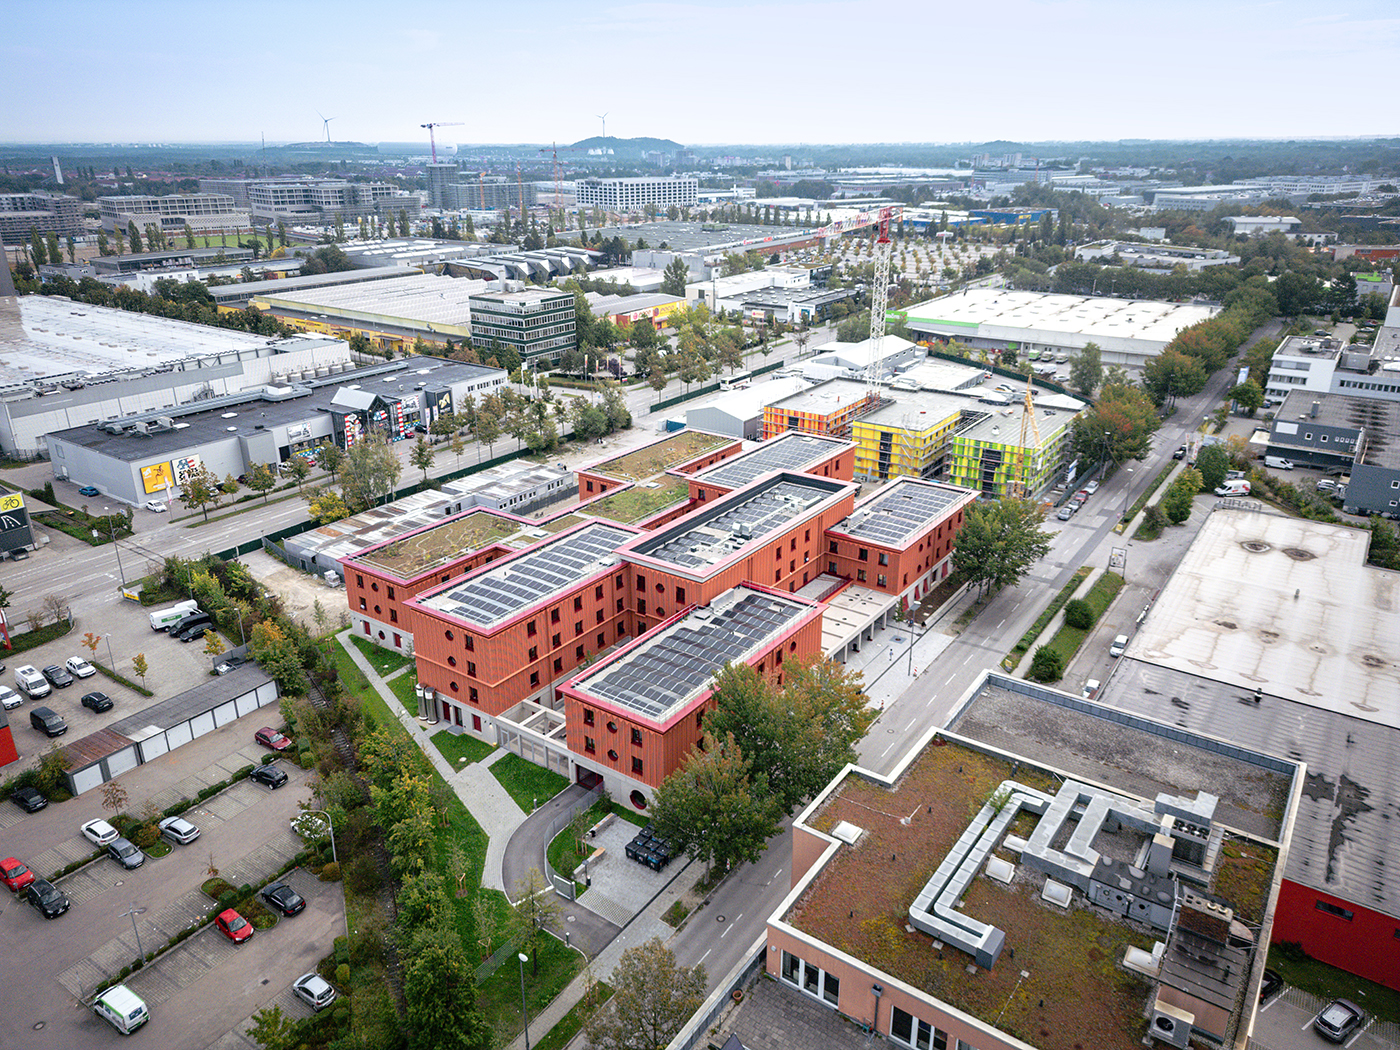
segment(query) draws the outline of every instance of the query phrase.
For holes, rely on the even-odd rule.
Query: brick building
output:
[[[580,500],[614,490],[628,483],[642,482],[668,472],[692,474],[739,453],[743,449],[741,440],[691,429],[686,429],[663,437],[644,446],[577,471]]]

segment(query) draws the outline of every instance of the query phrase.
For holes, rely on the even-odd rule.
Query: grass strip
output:
[[[569,786],[569,781],[564,776],[536,765],[514,754],[509,754],[489,766],[491,772],[526,814],[530,813],[538,806]]]
[[[1129,511],[1121,517],[1120,523],[1126,523],[1139,513],[1156,491],[1160,487],[1175,468],[1177,462],[1173,461],[1167,464],[1152,481],[1147,488],[1132,505]]]
[[[1085,565],[1077,571],[1022,637],[1001,664],[1006,670],[1011,670],[1032,647],[1051,620],[1068,602],[1073,594],[1093,569]]]
[[[382,677],[386,677],[401,668],[415,663],[413,657],[376,645],[359,637],[352,637],[351,641],[366,659]]]
[[[460,768],[483,760],[496,751],[496,747],[468,734],[456,734],[443,730],[431,735],[430,740],[433,744],[454,769]]]
[[[1094,625],[1102,617],[1124,584],[1124,578],[1117,573],[1105,572],[1090,589],[1085,598],[1093,613]],[[1093,624],[1087,629],[1080,629],[1064,624],[1047,645],[1053,651],[1059,653],[1063,661],[1062,666],[1067,667],[1087,636],[1093,629]]]
[[[590,994],[586,996],[567,1012],[554,1027],[535,1044],[536,1050],[564,1050],[572,1041],[597,1011],[609,1001],[613,993],[612,988],[604,982],[600,981],[594,984]]]
[[[1296,943],[1271,943],[1268,954],[1268,966],[1279,973],[1285,982],[1321,999],[1346,998],[1360,1005],[1378,1020],[1393,1023],[1400,1023],[1400,992],[1331,966],[1305,954]]]

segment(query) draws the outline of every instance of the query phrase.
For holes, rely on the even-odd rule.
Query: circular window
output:
[[[454,656],[449,656],[447,661],[450,666],[454,667],[458,664]]]
[[[371,584],[371,589],[376,592],[380,591],[379,590],[379,585],[376,581]]]
[[[380,605],[376,605],[374,608],[377,615],[382,614],[382,610]]]
[[[617,723],[614,721],[609,721],[607,725],[608,731],[615,734],[618,730]]]
[[[455,693],[459,692],[459,684],[455,681],[450,681],[450,689]]]
[[[385,637],[385,632],[381,630],[378,633],[378,638],[382,641]]]
[[[664,585],[659,582],[655,585],[655,589],[657,593],[664,593]]]
[[[609,759],[614,762],[618,760],[619,756],[617,751],[610,748],[607,754]]]
[[[629,800],[634,807],[639,810],[645,810],[647,807],[647,801],[645,796],[638,790],[634,790],[630,793]]]
[[[445,631],[445,636],[446,640],[450,641],[454,640],[455,636],[451,630]]]

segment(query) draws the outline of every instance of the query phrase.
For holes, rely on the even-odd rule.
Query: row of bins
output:
[[[672,851],[669,843],[654,834],[654,827],[649,823],[626,845],[625,852],[628,859],[641,863],[658,872],[665,868],[672,859]]]

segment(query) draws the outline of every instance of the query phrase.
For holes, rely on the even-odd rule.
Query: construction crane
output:
[[[551,147],[547,149],[542,148],[537,151],[542,154],[548,153],[552,155],[555,190],[554,204],[563,211],[561,170],[559,158],[560,149],[557,144],[552,142]],[[564,147],[563,152],[578,152],[577,148],[569,147]]]
[[[896,206],[880,209],[874,220],[878,228],[874,257],[875,271],[871,297],[870,355],[867,371],[867,385],[869,393],[878,397],[878,390],[883,374],[883,360],[882,345],[886,326],[885,315],[888,298],[890,263],[892,244],[889,234],[890,220],[902,210]],[[855,223],[845,228],[857,228]]]
[[[1019,445],[1019,463],[1016,477],[1008,481],[1008,494],[1014,498],[1026,499],[1030,491],[1027,479],[1027,462],[1032,456],[1039,457],[1041,439],[1033,399],[1032,375],[1028,373],[1022,411]]]
[[[466,122],[430,122],[419,125],[420,127],[428,129],[430,133],[430,138],[432,163],[436,164],[435,138],[434,131],[435,127],[454,126],[461,126]]]

